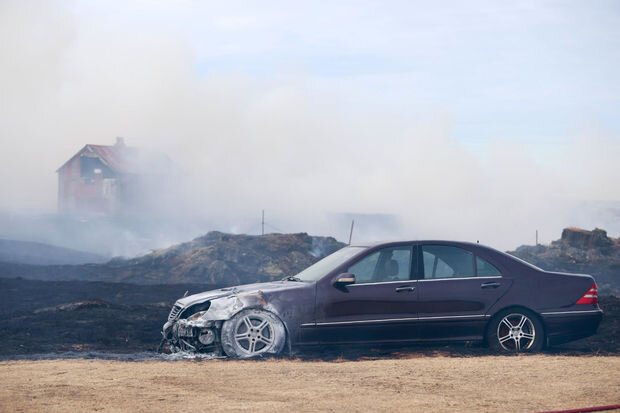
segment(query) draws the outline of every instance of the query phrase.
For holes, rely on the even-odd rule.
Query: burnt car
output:
[[[454,341],[485,342],[499,352],[536,352],[549,345],[594,335],[602,318],[602,312],[597,303],[597,287],[592,276],[545,271],[515,257],[479,244],[448,241],[404,241],[345,247],[317,262],[300,273],[278,281],[225,288],[184,297],[176,301],[163,328],[163,345],[172,351],[202,352],[245,358],[280,353],[298,346],[367,343]]]

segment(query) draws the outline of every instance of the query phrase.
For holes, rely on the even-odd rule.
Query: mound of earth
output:
[[[607,232],[597,228],[591,231],[572,227],[564,229],[560,239],[552,242],[548,245],[522,246],[509,253],[525,260],[546,270],[589,274],[595,277],[599,288],[599,293],[620,295],[620,239],[608,237]]]
[[[210,232],[202,237],[133,259],[114,259],[104,264],[38,266],[9,263],[0,263],[0,277],[18,277],[43,280],[78,280],[120,282],[142,284],[191,283],[201,284],[234,285],[281,279],[288,275],[294,275],[325,256],[341,248],[345,245],[330,237],[311,236],[305,233],[291,234],[269,234],[261,236],[227,234],[219,232]]]

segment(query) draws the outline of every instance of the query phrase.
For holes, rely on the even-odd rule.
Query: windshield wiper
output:
[[[283,277],[282,281],[289,281],[304,282],[301,279],[295,276],[288,276],[284,278]]]

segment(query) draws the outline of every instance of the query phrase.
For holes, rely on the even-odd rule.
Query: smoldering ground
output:
[[[188,284],[146,285],[85,281],[48,281],[0,278],[0,359],[79,358],[100,358],[122,360],[168,359],[156,353],[161,340],[161,329],[173,303],[187,291],[195,293],[216,288],[218,285]],[[357,360],[368,357],[387,358],[406,356],[443,354],[457,357],[490,355],[492,351],[482,345],[445,345],[435,343],[431,345],[385,346],[337,346],[296,349],[294,356],[310,360],[334,360],[338,359]],[[617,297],[605,295],[600,297],[600,303],[605,315],[596,335],[580,340],[547,349],[544,354],[567,355],[619,355],[617,333],[620,322],[620,301]],[[175,358],[194,357],[182,354]]]

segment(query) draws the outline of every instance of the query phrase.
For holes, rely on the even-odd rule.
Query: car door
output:
[[[470,340],[478,340],[484,336],[484,330],[489,317],[488,310],[510,287],[512,281],[502,276],[496,267],[486,260],[475,255],[473,251],[461,245],[439,244],[425,244],[418,247],[418,261],[420,278],[418,284],[420,336],[429,339]]]
[[[405,340],[415,336],[413,329],[417,315],[417,281],[412,278],[412,263],[415,259],[414,249],[410,244],[383,248],[371,251],[348,267],[345,272],[355,275],[356,283],[340,288],[334,285],[332,280],[325,280],[317,285],[316,330],[320,343],[342,343]]]

